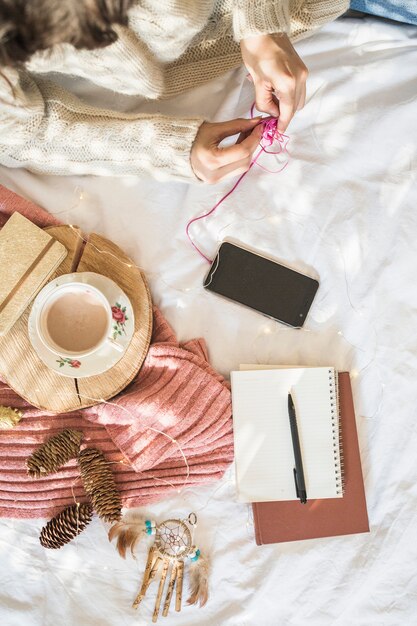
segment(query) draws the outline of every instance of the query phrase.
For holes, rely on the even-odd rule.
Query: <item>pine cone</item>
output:
[[[81,441],[83,434],[72,429],[66,429],[57,435],[49,439],[34,452],[28,459],[26,464],[28,473],[32,478],[38,478],[56,471],[71,459],[78,456]]]
[[[93,507],[89,504],[75,504],[62,511],[48,522],[42,529],[40,536],[40,542],[43,547],[54,549],[60,548],[81,533],[91,520],[93,513]]]
[[[95,510],[101,519],[109,522],[118,521],[121,517],[121,499],[115,483],[113,475],[101,451],[91,448],[86,448],[79,454],[78,461],[85,491],[90,496]]]

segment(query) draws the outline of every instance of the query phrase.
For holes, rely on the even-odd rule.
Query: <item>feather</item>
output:
[[[208,599],[208,581],[210,565],[208,559],[200,556],[198,560],[194,562],[191,562],[189,569],[190,583],[190,596],[187,601],[187,604],[191,605],[199,603],[201,608],[205,605]]]
[[[115,538],[117,538],[117,542],[116,546],[119,553],[124,559],[126,556],[126,552],[129,548],[134,559],[135,557],[134,550],[142,537],[146,535],[145,519],[139,515],[134,513],[130,513],[124,517],[121,521],[113,525],[110,529],[108,535],[110,543]]]
[[[110,529],[108,535],[109,541],[111,542],[115,536],[117,536],[120,531],[124,526],[124,523],[122,522],[116,522]]]

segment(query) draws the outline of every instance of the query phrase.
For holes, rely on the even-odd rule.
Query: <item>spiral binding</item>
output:
[[[333,444],[334,462],[336,483],[337,495],[343,495],[345,487],[344,478],[344,459],[342,441],[341,420],[339,396],[339,389],[337,372],[333,369],[329,369],[330,397],[332,420],[332,428]]]

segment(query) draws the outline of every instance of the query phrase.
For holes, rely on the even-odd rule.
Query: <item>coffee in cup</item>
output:
[[[88,284],[73,282],[58,287],[49,294],[40,311],[38,317],[37,330],[42,341],[48,349],[60,356],[82,357],[97,351],[105,342],[110,341],[117,349],[118,345],[111,337],[112,311],[109,303],[103,294],[96,288]]]

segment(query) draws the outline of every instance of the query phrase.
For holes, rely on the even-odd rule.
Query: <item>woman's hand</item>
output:
[[[252,119],[239,119],[218,123],[204,122],[199,129],[192,147],[190,156],[192,168],[199,179],[208,183],[216,183],[229,176],[241,174],[248,170],[254,152],[259,144],[262,133],[262,125],[259,124],[260,118]],[[231,136],[240,133],[240,137],[236,144],[228,147],[219,147],[220,142],[227,137]]]
[[[296,111],[305,105],[307,69],[285,33],[268,35],[259,35],[240,41],[243,61],[255,86],[256,96],[256,109],[279,119],[278,128],[281,132],[285,131]]]

